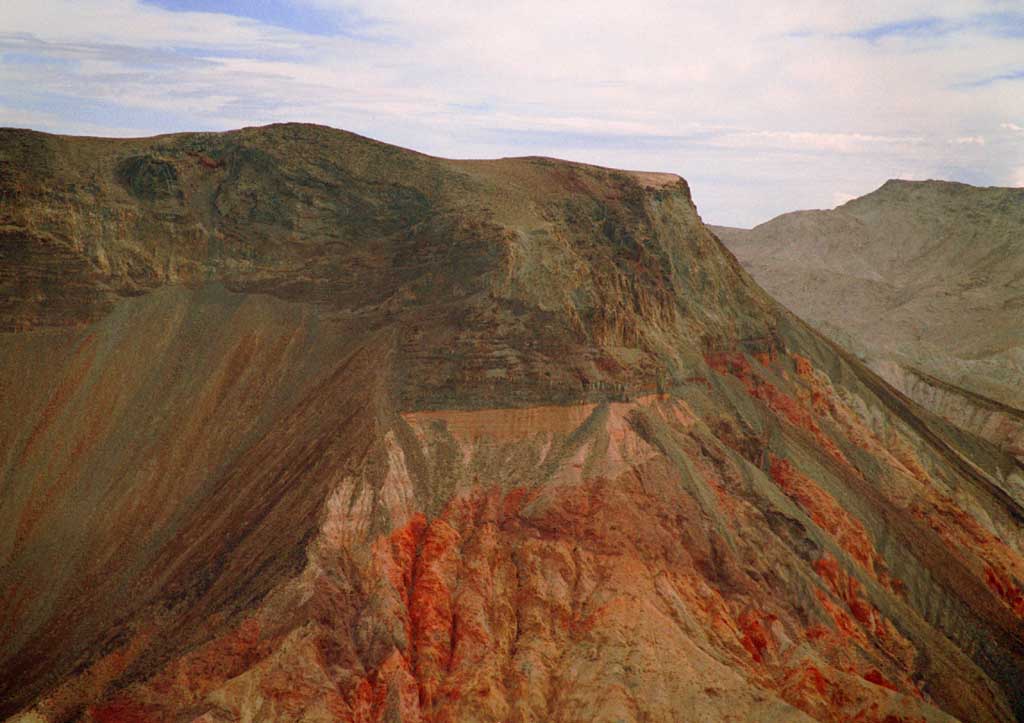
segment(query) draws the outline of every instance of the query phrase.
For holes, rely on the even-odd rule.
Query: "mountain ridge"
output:
[[[766,720],[1013,720],[1024,701],[1024,565],[1020,465],[995,446],[928,413],[772,300],[702,224],[684,180],[541,159],[447,162],[319,127],[274,127],[116,142],[0,134],[0,219],[10,240],[2,266],[0,466],[0,600],[11,613],[0,624],[0,713],[21,721],[203,720],[499,721],[670,720],[693,714]]]

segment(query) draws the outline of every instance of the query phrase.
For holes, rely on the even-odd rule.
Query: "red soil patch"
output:
[[[750,610],[742,613],[737,621],[739,627],[743,633],[741,643],[755,661],[759,663],[763,662],[765,652],[773,645],[763,623],[770,625],[772,620],[777,619],[772,615],[763,616],[759,611]]]
[[[851,466],[846,458],[835,443],[820,427],[815,420],[813,414],[792,397],[786,394],[756,373],[745,355],[739,352],[715,352],[705,356],[706,361],[716,372],[733,376],[741,381],[749,394],[765,403],[772,411],[781,416],[792,425],[808,431],[814,438],[820,447],[836,460],[847,467]]]
[[[1024,619],[1024,593],[1020,588],[1015,585],[1004,575],[995,570],[988,565],[985,569],[985,580],[989,587],[999,595],[1014,612],[1018,616]]]
[[[843,509],[833,497],[822,489],[815,481],[802,474],[787,460],[770,455],[770,475],[784,492],[807,512],[818,527],[825,531],[866,570],[874,574],[876,561],[880,560],[863,524]]]
[[[897,691],[896,686],[885,678],[879,670],[875,669],[871,669],[861,677],[874,684],[881,686],[893,691]]]
[[[96,723],[157,723],[161,719],[155,715],[156,711],[152,708],[125,698],[118,698],[106,704],[89,708],[89,714]]]

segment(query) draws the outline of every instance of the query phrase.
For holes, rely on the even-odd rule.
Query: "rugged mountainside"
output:
[[[786,214],[750,230],[717,227],[713,229],[766,289],[785,305],[848,348],[854,349],[885,379],[926,407],[1024,458],[1024,188],[976,188],[961,183],[889,181],[876,191],[829,211],[805,211]]]
[[[471,162],[434,159],[319,126],[280,125],[221,134],[185,134],[138,140],[62,138],[25,131],[0,131],[3,333],[0,337],[0,713],[19,721],[675,721],[679,720],[1002,721],[1024,718],[1024,481],[1015,459],[919,407],[766,296],[702,224],[683,179],[531,158]]]

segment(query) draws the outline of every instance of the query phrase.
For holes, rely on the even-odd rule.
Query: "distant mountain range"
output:
[[[749,230],[711,227],[764,287],[789,308],[859,356],[897,388],[938,413],[1021,456],[1024,451],[1024,188],[978,188],[963,184],[938,181],[891,181],[873,192],[829,211],[790,212]]]

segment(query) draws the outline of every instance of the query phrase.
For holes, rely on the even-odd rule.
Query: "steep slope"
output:
[[[139,140],[74,139],[13,130],[0,133],[4,230],[0,530],[0,712],[20,721],[338,721],[1010,720],[1024,716],[1024,499],[1020,466],[1009,456],[918,407],[767,297],[701,223],[683,179],[532,158],[480,162],[435,159],[320,126],[280,125],[221,134],[186,134]]]
[[[891,383],[923,405],[1024,458],[1024,189],[978,188],[958,183],[889,181],[876,191],[831,210],[788,213],[750,230],[722,228],[713,229],[762,285],[784,304],[844,345],[854,349]]]

